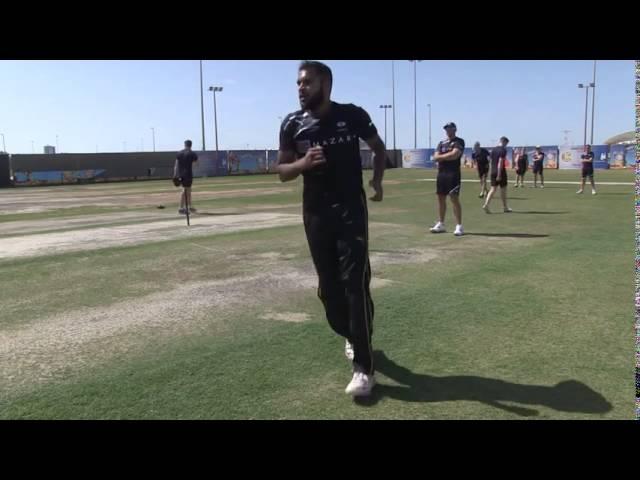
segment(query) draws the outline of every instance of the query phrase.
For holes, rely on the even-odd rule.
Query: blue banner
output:
[[[265,173],[267,170],[267,154],[266,150],[240,150],[236,151],[228,151],[226,157],[228,170],[229,174],[258,173]]]
[[[105,169],[90,169],[88,170],[65,171],[59,170],[27,172],[23,171],[16,171],[14,174],[14,182],[18,185],[36,185],[59,184],[65,184],[78,183],[92,181],[99,181],[106,171]]]
[[[278,150],[268,150],[267,153],[267,171],[270,172],[275,172],[275,171],[277,164],[277,160]]]
[[[437,167],[436,162],[433,161],[434,149],[418,149],[414,150],[402,150],[402,168],[426,168],[431,169]]]
[[[608,159],[609,153],[609,145],[593,145],[591,148],[594,154],[593,165],[594,169],[609,169],[609,163]]]
[[[619,145],[611,145],[609,153],[609,160],[610,168],[615,169],[624,168],[629,165],[633,165],[633,163],[627,164],[626,151],[627,153],[627,145],[617,144]],[[632,162],[636,160],[635,159],[630,161]]]
[[[463,154],[461,158],[461,167],[464,168],[473,168],[473,160],[472,158],[473,148],[465,148],[463,152]]]

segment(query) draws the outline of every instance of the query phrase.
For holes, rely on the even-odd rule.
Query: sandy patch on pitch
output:
[[[427,263],[439,257],[440,253],[435,249],[404,249],[406,250],[386,251],[374,251],[370,252],[370,261],[373,267],[378,266],[393,264]]]
[[[234,312],[271,301],[274,292],[287,292],[306,289],[314,291],[318,282],[313,274],[290,268],[282,268],[276,271],[266,272],[252,276],[242,276],[219,280],[186,284],[165,292],[159,292],[106,306],[81,308],[53,316],[39,319],[25,327],[3,330],[0,334],[0,385],[8,381],[12,388],[45,382],[105,361],[116,356],[130,352],[151,340],[157,342],[181,335],[197,334],[200,329],[211,329]]]
[[[76,308],[62,314],[33,319],[28,325],[8,327],[0,332],[0,395],[8,395],[52,381],[67,379],[89,368],[129,354],[135,354],[151,344],[159,348],[181,336],[197,335],[201,332],[219,332],[222,336],[228,326],[224,321],[239,312],[273,304],[274,292],[285,295],[305,291],[315,293],[317,286],[317,278],[311,262],[301,268],[281,262],[288,256],[275,252],[254,255],[254,259],[262,263],[262,268],[253,270],[259,273],[209,281],[185,283],[168,291],[158,292],[104,306]],[[268,310],[258,318],[270,321],[300,323],[312,320],[307,312],[280,312]],[[371,288],[381,288],[394,284],[391,280],[373,277]],[[388,263],[404,261],[403,257],[389,256],[384,260]]]
[[[160,219],[167,219],[170,214],[159,211],[157,212],[118,212],[95,215],[81,215],[70,217],[36,220],[25,220],[5,222],[0,222],[0,235],[29,234],[44,231],[48,231],[68,229],[79,227],[83,228],[87,227],[105,225],[116,223],[123,223],[137,221],[150,221]]]
[[[4,195],[0,204],[0,214],[34,213],[59,209],[79,207],[124,207],[128,208],[176,204],[179,197],[179,189],[173,191],[120,193],[111,195],[92,191],[31,191],[27,194],[22,192],[11,195]],[[241,198],[274,195],[293,191],[293,187],[273,187],[269,188],[235,189],[213,191],[193,189],[194,205],[200,200],[205,200],[225,198]]]
[[[146,223],[107,227],[101,227],[70,231],[38,234],[0,238],[0,259],[40,256],[121,246],[128,246],[151,242],[199,237],[231,232],[253,230],[301,224],[301,215],[265,212],[239,215],[201,216],[192,218],[192,227],[187,227],[185,217],[178,217]]]
[[[282,313],[268,313],[260,316],[259,318],[265,320],[271,320],[287,322],[292,323],[302,323],[310,320],[312,318],[309,314],[302,312],[297,313],[291,312],[284,312]]]

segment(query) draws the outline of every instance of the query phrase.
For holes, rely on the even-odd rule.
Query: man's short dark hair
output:
[[[509,139],[507,137],[503,136],[504,137],[501,137],[500,141],[507,141],[505,142],[509,143]]]
[[[190,140],[185,140],[184,145],[187,147],[191,148],[192,146],[192,141]]]
[[[321,77],[328,80],[330,89],[332,86],[332,72],[330,68],[322,62],[305,60],[300,63],[298,71],[307,70],[312,70]]]

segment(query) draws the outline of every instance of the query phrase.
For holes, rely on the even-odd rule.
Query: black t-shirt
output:
[[[447,139],[440,142],[439,143],[436,151],[442,154],[445,154],[452,151],[453,149],[458,148],[461,153],[460,157],[456,160],[438,161],[438,172],[460,172],[461,165],[460,160],[464,151],[465,145],[464,140],[458,137],[454,137],[452,140]]]
[[[592,162],[594,157],[594,153],[593,152],[589,152],[584,154],[580,157],[584,160],[587,160],[582,162],[583,166],[587,167],[592,166]]]
[[[332,101],[330,111],[323,118],[314,118],[311,113],[300,110],[287,115],[282,124],[280,131],[280,151],[294,151],[297,159],[304,157],[309,148],[321,145],[327,163],[303,172],[304,184],[303,202],[305,206],[324,204],[332,202],[348,202],[361,198],[363,186],[362,181],[362,166],[360,152],[360,139],[369,140],[378,133],[367,112],[363,109],[352,104],[340,104]]]
[[[505,158],[506,161],[507,151],[505,147],[501,146],[496,146],[498,147],[493,148],[491,152],[491,170],[492,174],[497,174],[498,163],[500,158]],[[503,163],[502,171],[506,170],[505,164]]]
[[[543,162],[545,154],[541,151],[542,152],[536,152],[538,153],[538,157],[537,161],[535,158],[536,158],[534,155],[534,162],[540,164]]]
[[[472,159],[475,161],[478,168],[485,168],[488,166],[489,158],[489,151],[483,148],[480,148],[480,150],[477,154],[475,151],[472,154]]]
[[[522,154],[518,157],[517,164],[522,167],[526,167],[528,163],[528,155],[526,154]]]
[[[178,177],[184,177],[189,178],[193,177],[192,166],[193,162],[197,161],[198,157],[196,153],[191,150],[185,149],[177,153],[178,167]]]

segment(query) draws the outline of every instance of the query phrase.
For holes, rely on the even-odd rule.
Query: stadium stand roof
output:
[[[616,135],[606,140],[604,144],[608,145],[619,144],[626,144],[635,143],[636,139],[636,131],[630,131],[620,134]]]

